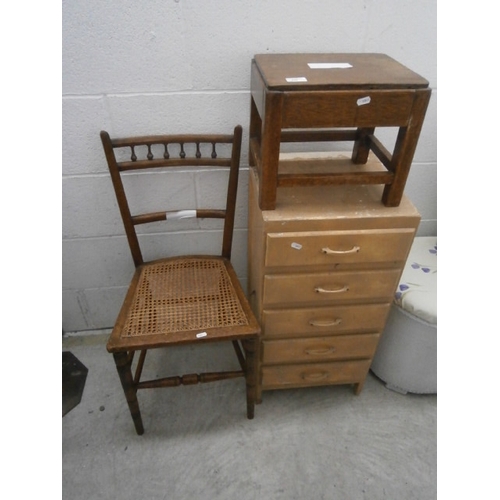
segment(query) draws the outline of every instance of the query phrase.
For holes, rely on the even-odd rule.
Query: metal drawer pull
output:
[[[316,372],[302,373],[301,375],[302,379],[312,381],[318,381],[322,380],[327,379],[329,375],[328,372]]]
[[[331,255],[332,254],[336,255],[341,254],[350,254],[357,253],[361,250],[359,246],[353,246],[353,248],[349,250],[333,250],[327,247],[323,248],[322,251],[323,253]]]
[[[316,327],[328,327],[337,326],[342,323],[342,318],[338,318],[334,320],[311,320],[309,321],[309,325]]]
[[[336,348],[332,346],[328,347],[326,347],[308,348],[304,350],[305,354],[315,356],[322,356],[330,354],[335,352]]]
[[[350,288],[346,285],[345,285],[341,288],[331,290],[320,287],[316,287],[315,290],[318,293],[343,293],[348,291],[349,289]]]

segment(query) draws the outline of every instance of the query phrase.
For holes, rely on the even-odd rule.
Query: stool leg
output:
[[[357,138],[354,144],[352,155],[352,162],[355,164],[366,164],[369,155],[370,149],[370,141],[369,136],[375,132],[375,128],[358,128],[357,133]]]
[[[246,340],[242,342],[243,347],[245,352],[246,362],[245,376],[246,384],[247,406],[247,419],[254,419],[254,411],[256,399],[256,387],[258,366],[257,363],[258,337],[253,340]]]
[[[265,115],[263,118],[263,128],[261,142],[261,162],[262,162],[259,180],[259,205],[262,210],[274,210],[276,205],[276,194],[278,183],[278,168],[281,138],[282,109],[283,103],[283,94],[279,92],[267,92],[265,102]]]
[[[431,89],[422,89],[416,91],[412,111],[412,117],[407,127],[400,128],[397,138],[393,155],[392,160],[394,175],[394,179],[392,183],[385,186],[383,194],[382,201],[385,206],[392,207],[399,206],[411,165],[425,116],[431,93]]]
[[[253,97],[251,95],[250,102],[251,100],[250,111],[250,128],[249,133],[250,137],[249,150],[248,160],[251,167],[255,167],[256,165],[254,154],[255,153],[259,154],[259,151],[253,152],[252,142],[255,141],[256,142],[256,146],[260,147],[261,141],[261,137],[262,121],[254,101]]]
[[[133,381],[133,378],[131,368],[131,360],[126,352],[113,353],[116,366],[129,408],[137,434],[142,435],[144,430],[137,397],[137,391]]]

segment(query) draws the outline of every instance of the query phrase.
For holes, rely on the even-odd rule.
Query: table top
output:
[[[254,60],[260,72],[267,87],[274,90],[334,90],[377,89],[427,88],[429,84],[427,80],[390,57],[384,54],[372,53],[305,53],[303,54],[258,54],[254,56]]]

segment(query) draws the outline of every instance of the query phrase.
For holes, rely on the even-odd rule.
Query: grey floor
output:
[[[139,391],[139,397],[145,430],[143,437],[136,435],[111,355],[106,352],[104,335],[63,338],[63,350],[72,352],[89,370],[81,402],[62,418],[62,498],[66,500],[157,500],[237,499],[282,500],[358,499],[421,500],[435,499],[437,495],[437,395],[404,395],[388,390],[380,380],[370,373],[360,396],[355,396],[350,387],[340,386],[264,392],[263,403],[257,406],[255,420],[247,420],[243,379],[176,388]],[[210,363],[220,357],[232,367],[232,350],[217,354],[210,346],[204,346],[196,360],[201,370],[210,369]],[[170,375],[162,368],[168,359],[166,354],[158,352],[148,357],[149,376]],[[180,349],[175,354],[172,370],[177,363],[184,365],[194,352],[190,349]]]

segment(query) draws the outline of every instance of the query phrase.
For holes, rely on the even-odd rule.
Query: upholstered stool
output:
[[[414,241],[397,290],[384,332],[381,337],[371,368],[372,372],[386,383],[387,388],[406,394],[407,392],[420,394],[437,393],[437,237],[417,237]]]

